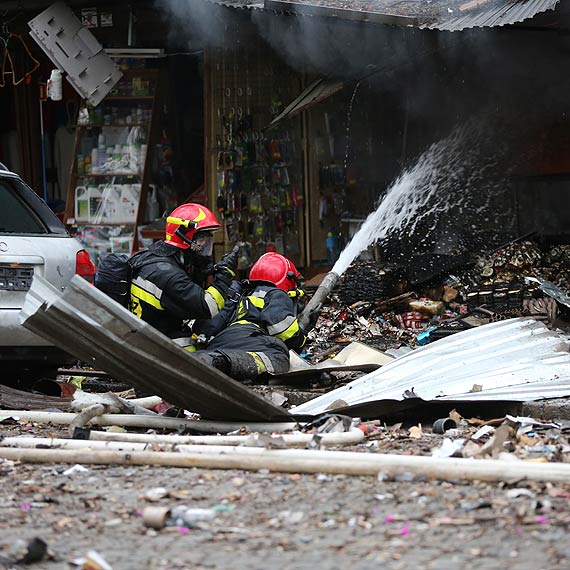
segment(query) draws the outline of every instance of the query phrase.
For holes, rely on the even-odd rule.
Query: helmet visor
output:
[[[213,251],[213,236],[212,232],[208,231],[204,231],[202,232],[197,232],[192,240],[191,250],[199,255],[208,257],[212,255]]]

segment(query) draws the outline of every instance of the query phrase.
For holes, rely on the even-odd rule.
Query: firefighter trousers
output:
[[[197,352],[196,356],[205,362],[223,371],[236,380],[252,380],[265,373],[283,373],[289,371],[289,350],[281,340],[269,335],[258,326],[252,323],[236,323],[229,326],[214,337],[206,349]]]

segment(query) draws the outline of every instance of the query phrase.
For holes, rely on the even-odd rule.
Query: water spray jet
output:
[[[306,331],[310,329],[328,296],[342,275],[359,254],[371,245],[390,237],[415,235],[423,243],[429,235],[437,235],[438,225],[446,214],[451,219],[459,209],[474,212],[480,218],[484,212],[490,215],[494,212],[493,203],[500,205],[498,188],[507,187],[485,172],[489,167],[494,165],[493,156],[486,157],[477,151],[478,131],[463,126],[456,129],[446,138],[432,145],[408,168],[393,182],[375,210],[371,212],[341,254],[330,272],[326,274],[321,284],[299,317],[299,323]],[[462,216],[464,225],[466,218]]]

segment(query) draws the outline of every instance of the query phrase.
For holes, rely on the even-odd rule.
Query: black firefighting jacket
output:
[[[201,318],[209,319],[217,315],[224,305],[228,290],[232,277],[228,271],[219,271],[215,276],[212,285],[204,289],[201,285],[193,281],[185,269],[182,252],[176,248],[158,241],[147,250],[137,254],[130,259],[132,274],[130,291],[131,311],[145,321],[171,338],[179,336],[185,320]]]
[[[243,326],[244,338],[248,337],[253,325],[261,334],[279,339],[290,349],[297,350],[305,344],[306,336],[297,319],[297,297],[300,291],[292,291],[288,293],[270,284],[256,282],[247,285],[243,294],[235,300],[228,303],[216,318],[209,321],[199,323],[194,329],[208,337],[217,335],[225,329],[232,332],[232,340],[239,335],[239,331]],[[220,341],[215,339],[213,347],[220,348]],[[244,343],[243,350],[249,350],[248,346]]]

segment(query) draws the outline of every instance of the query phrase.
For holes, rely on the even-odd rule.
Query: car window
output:
[[[20,197],[7,180],[0,180],[0,233],[37,234],[45,234],[49,232],[45,226],[32,210]]]

